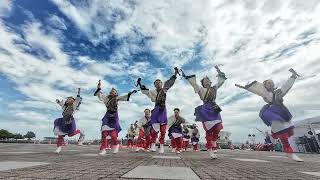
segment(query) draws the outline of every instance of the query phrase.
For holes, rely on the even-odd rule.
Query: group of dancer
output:
[[[186,75],[181,69],[175,68],[175,72],[168,80],[163,83],[159,78],[154,81],[154,89],[149,89],[144,85],[141,84],[141,78],[138,79],[137,85],[139,85],[141,92],[147,96],[151,101],[155,103],[153,110],[147,109],[144,110],[144,115],[139,121],[135,123],[139,129],[137,151],[142,150],[156,152],[156,146],[157,138],[160,144],[159,149],[159,153],[164,153],[165,136],[167,131],[171,141],[171,145],[176,153],[180,153],[188,142],[190,138],[195,150],[198,150],[199,132],[195,125],[188,125],[187,121],[180,115],[180,108],[174,108],[174,115],[167,119],[166,96],[169,90],[174,84],[177,76],[181,74],[190,84],[203,102],[204,103],[196,107],[194,113],[196,122],[201,122],[205,132],[206,146],[209,156],[213,159],[217,159],[217,142],[220,132],[223,128],[222,119],[220,113],[222,110],[215,102],[218,90],[224,83],[227,79],[225,73],[221,72],[217,65],[216,67],[218,80],[214,86],[209,78],[205,77],[200,81],[201,85],[197,83],[196,75]],[[284,151],[295,161],[304,161],[294,154],[287,138],[293,135],[294,126],[291,120],[292,116],[283,103],[283,98],[291,88],[299,75],[292,69],[290,69],[291,75],[289,79],[281,88],[276,88],[272,80],[266,80],[262,83],[255,81],[247,85],[243,86],[236,84],[236,86],[262,97],[267,104],[261,110],[259,116],[267,126],[271,127],[272,137],[276,139],[280,139],[284,147]],[[120,96],[116,89],[112,88],[108,95],[103,94],[101,88],[101,81],[99,81],[94,95],[105,104],[107,111],[102,119],[100,155],[106,154],[107,144],[107,137],[110,137],[111,142],[113,149],[113,153],[119,152],[118,134],[121,130],[118,112],[118,101],[129,101],[131,95],[139,91],[134,90],[124,95]],[[56,153],[59,153],[64,145],[63,137],[67,135],[70,137],[80,133],[78,144],[81,144],[84,138],[83,132],[76,128],[76,124],[73,115],[81,103],[80,88],[76,98],[69,96],[64,104],[62,100],[57,100],[57,103],[61,105],[63,110],[63,117],[55,120],[54,125],[54,131],[58,138],[57,148]],[[189,132],[192,129],[191,137]]]

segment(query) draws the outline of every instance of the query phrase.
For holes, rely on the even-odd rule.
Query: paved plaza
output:
[[[306,161],[301,163],[294,162],[287,158],[284,153],[272,152],[259,152],[239,150],[219,150],[218,153],[219,158],[215,160],[209,159],[206,151],[194,152],[185,152],[179,155],[172,153],[167,148],[165,154],[161,155],[154,153],[135,152],[131,149],[121,149],[118,154],[114,154],[110,153],[104,156],[98,156],[98,146],[81,146],[69,145],[64,148],[60,155],[52,153],[55,149],[55,145],[14,144],[0,144],[0,179],[222,179],[286,179],[290,180],[297,179],[320,179],[320,155],[312,154],[303,154],[299,155]]]

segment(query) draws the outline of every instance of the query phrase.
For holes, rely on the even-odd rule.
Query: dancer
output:
[[[177,68],[175,68],[175,73],[170,79],[165,82],[163,86],[162,85],[162,81],[158,79],[154,81],[154,85],[156,89],[152,90],[147,89],[145,86],[140,84],[141,79],[139,77],[138,82],[140,86],[142,93],[146,95],[150,98],[152,102],[155,102],[155,106],[153,110],[152,109],[151,122],[152,127],[151,132],[151,151],[155,152],[156,150],[156,145],[157,135],[160,130],[160,136],[159,140],[160,144],[159,153],[164,153],[164,142],[166,130],[167,121],[166,100],[166,94],[169,89],[173,86],[175,82],[176,76],[179,72]]]
[[[199,151],[199,147],[200,133],[198,129],[196,124],[193,124],[191,128],[192,129],[191,142],[191,143],[193,147],[193,151]]]
[[[151,139],[150,132],[152,127],[151,126],[150,119],[151,121],[151,113],[150,109],[145,109],[144,111],[145,115],[138,121],[137,126],[139,128],[139,132],[137,144],[136,152],[140,151],[142,149],[147,152],[149,152],[150,143]]]
[[[218,73],[217,78],[218,76],[218,83],[211,87],[212,83],[208,77],[204,77],[201,81],[202,88],[197,83],[195,75],[187,76],[182,72],[183,76],[187,79],[194,89],[195,93],[199,95],[201,100],[203,101],[203,105],[198,106],[195,110],[196,121],[202,121],[203,127],[206,132],[206,147],[208,151],[211,158],[216,159],[217,157],[215,151],[217,148],[216,140],[217,141],[219,137],[219,133],[223,128],[221,116],[220,114],[221,110],[219,106],[215,102],[217,91],[223,84],[227,78],[226,78],[224,73],[220,71],[217,65],[215,67]]]
[[[128,140],[128,148],[133,148],[134,142],[133,143],[135,136],[136,132],[136,128],[135,128],[134,124],[131,124],[129,129],[128,130],[128,135],[127,133],[128,138],[127,136]]]
[[[189,129],[187,125],[183,125],[183,132],[182,130],[183,138],[183,151],[187,151],[188,149],[190,138]]]
[[[294,134],[294,126],[292,120],[292,115],[283,103],[283,98],[289,91],[292,87],[296,79],[299,75],[292,69],[289,70],[292,74],[285,84],[280,88],[276,88],[273,81],[270,79],[266,80],[262,83],[255,81],[245,86],[243,86],[236,84],[237,87],[242,88],[250,92],[262,97],[267,104],[260,110],[260,117],[267,126],[271,127],[271,131],[273,139],[280,139],[284,147],[284,152],[295,161],[301,162],[304,161],[294,153],[292,148],[289,143],[288,138]]]
[[[59,154],[62,148],[65,144],[64,142],[64,138],[67,134],[70,137],[80,134],[78,141],[78,145],[82,145],[85,136],[83,132],[78,129],[77,129],[75,120],[73,116],[74,114],[79,108],[82,99],[80,95],[80,88],[78,88],[77,98],[72,97],[68,97],[65,102],[62,100],[58,100],[57,98],[56,102],[61,106],[63,111],[62,114],[63,118],[59,118],[54,121],[54,135],[58,135],[57,148],[55,151],[55,153]]]
[[[179,108],[175,108],[174,111],[174,115],[170,117],[169,116],[168,126],[168,130],[169,134],[171,134],[172,145],[174,145],[176,149],[175,150],[176,153],[179,154],[181,153],[182,149],[182,141],[183,143],[182,136],[182,125],[186,123],[186,120],[182,117],[180,115],[180,110]],[[173,149],[174,151],[174,147],[172,147]]]
[[[106,144],[107,139],[106,138],[107,136],[111,136],[111,140],[113,145],[113,153],[118,153],[119,149],[118,139],[118,134],[121,130],[120,123],[119,125],[118,106],[118,102],[121,101],[129,101],[130,97],[132,94],[138,92],[135,90],[131,92],[130,91],[127,95],[119,96],[118,97],[118,93],[116,89],[112,88],[110,92],[107,96],[102,93],[101,90],[101,82],[99,79],[99,84],[98,82],[96,93],[95,91],[94,96],[97,96],[105,105],[107,109],[107,111],[105,115],[102,120],[101,134],[101,144],[100,148],[101,152],[100,151],[99,155],[105,155],[106,153]]]

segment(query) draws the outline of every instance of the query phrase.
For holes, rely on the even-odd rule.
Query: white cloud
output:
[[[63,30],[67,30],[67,27],[65,21],[61,18],[56,15],[52,15],[48,20],[48,24],[49,24],[55,28]]]
[[[12,1],[8,0],[2,0],[0,3],[0,17],[6,17],[10,15],[12,7]]]

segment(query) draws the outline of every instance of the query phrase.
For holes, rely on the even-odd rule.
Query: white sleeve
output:
[[[146,95],[150,98],[152,102],[155,102],[156,100],[156,94],[157,96],[156,90],[141,90],[142,93]]]
[[[217,89],[221,87],[224,83],[226,79],[224,76],[219,76],[218,74],[218,81],[216,85],[215,83],[215,86]]]
[[[174,115],[172,116],[170,116],[168,120],[168,124],[167,127],[169,128],[174,124],[175,120]]]
[[[104,95],[100,90],[99,92],[96,93],[98,94],[96,94],[99,100],[104,102],[108,102],[108,97]]]
[[[125,95],[121,96],[118,96],[116,99],[119,101],[128,101],[128,94]]]
[[[64,101],[62,100],[58,102],[58,106],[59,104],[63,109],[64,105]]]
[[[83,97],[77,96],[76,99],[73,104],[73,110],[75,111],[81,102],[82,98]]]
[[[250,92],[267,99],[272,101],[273,97],[273,94],[272,93],[267,91],[267,90],[262,83],[258,82],[259,81],[255,81],[245,86],[244,89],[245,89]]]
[[[196,94],[197,93],[199,95],[201,100],[203,100],[205,95],[206,90],[205,89],[205,88],[199,86],[197,82],[196,77],[194,74],[193,76],[192,76],[187,79],[189,83],[190,83],[193,88]]]
[[[295,78],[291,76],[285,83],[281,88],[280,87],[282,94],[281,92],[282,97],[285,96],[292,87],[295,82],[296,79]]]

